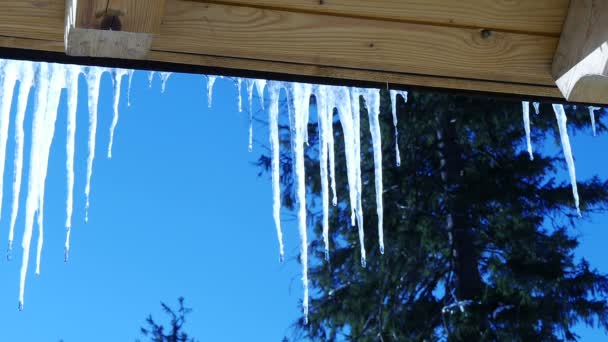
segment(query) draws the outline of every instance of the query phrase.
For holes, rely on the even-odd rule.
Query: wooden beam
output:
[[[561,101],[561,94],[556,86],[544,86],[528,84],[498,82],[439,77],[411,74],[403,74],[343,68],[280,62],[192,54],[174,53],[165,51],[151,50],[146,59],[153,62],[171,63],[175,65],[175,69],[166,69],[170,71],[184,71],[183,66],[199,66],[241,77],[265,77],[271,79],[299,81],[307,77],[318,83],[341,84],[355,84],[363,82],[370,82],[382,87],[389,83],[391,87],[417,87],[450,89],[455,91],[474,92],[484,92],[500,94],[510,94],[527,98],[533,97],[546,98],[551,98],[555,101]],[[0,47],[53,52],[63,52],[63,43],[32,39],[0,37]]]
[[[247,7],[232,6],[173,0],[167,0],[167,6],[158,37],[154,41],[152,49],[173,52],[210,55],[368,70],[470,79],[549,85],[554,85],[550,70],[551,63],[558,39],[553,37],[463,28],[457,28],[293,12]]]
[[[81,56],[104,57],[134,59],[143,59],[149,52],[153,37],[158,30],[164,9],[165,0],[66,0],[66,17],[65,40],[66,54],[74,56]]]
[[[490,0],[336,0],[192,0],[201,2],[241,6],[246,6],[270,9],[363,18],[438,25],[457,27],[479,28],[500,31],[533,33],[544,35],[559,36],[568,8],[569,0],[538,0],[516,1]]]
[[[566,99],[572,101],[608,104],[608,1],[586,0],[572,0],[567,18],[553,64],[553,74],[557,85]]]

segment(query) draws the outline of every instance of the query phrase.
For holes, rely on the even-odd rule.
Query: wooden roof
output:
[[[268,72],[290,75],[420,86],[561,98],[552,73],[553,61],[569,6],[570,0],[539,0],[519,1],[485,0],[225,0],[213,1],[155,0],[165,6],[154,16],[158,23],[153,32],[150,49],[144,58],[153,61]],[[64,38],[66,23],[66,0],[2,0],[0,4],[0,47],[65,52]],[[109,7],[111,2],[125,3],[129,0],[67,0],[81,3],[101,1]],[[132,10],[127,16],[138,16],[145,12]]]

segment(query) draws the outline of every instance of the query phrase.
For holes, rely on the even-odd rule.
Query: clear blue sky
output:
[[[278,262],[278,249],[272,215],[271,186],[268,174],[258,178],[258,169],[252,165],[260,154],[260,143],[267,145],[267,130],[257,126],[255,152],[248,153],[248,121],[246,112],[237,113],[236,88],[231,81],[219,79],[216,83],[212,108],[208,110],[204,77],[197,75],[173,74],[163,95],[158,77],[150,90],[146,72],[136,72],[132,83],[131,108],[127,106],[125,81],[120,106],[121,118],[116,132],[113,159],[105,158],[112,112],[112,84],[107,73],[102,80],[96,157],[94,169],[89,223],[84,225],[84,193],[88,130],[85,85],[81,77],[77,132],[74,225],[70,263],[64,264],[63,254],[66,188],[65,171],[65,99],[61,105],[49,166],[45,210],[45,240],[41,277],[34,276],[31,264],[26,291],[25,312],[17,311],[18,281],[23,215],[19,216],[15,239],[17,248],[13,262],[0,261],[0,311],[1,341],[132,341],[140,336],[139,329],[149,312],[164,323],[159,301],[175,305],[177,297],[185,296],[187,305],[194,309],[186,330],[201,341],[280,341],[283,336],[290,336],[290,326],[300,313],[301,286],[299,265],[295,259],[298,251],[297,230],[290,214],[284,222],[287,260],[283,265]],[[602,149],[608,142],[606,137],[592,138],[590,132],[572,137],[579,178],[585,178],[599,172],[605,177],[606,164]],[[577,253],[604,272],[608,272],[608,262],[604,256],[607,216],[598,217],[593,222],[580,225],[582,244]],[[7,236],[13,162],[9,159],[5,176],[4,214],[0,223],[0,256]],[[607,336],[582,327],[579,331],[585,341],[603,341]],[[7,152],[11,157],[14,146],[12,121]],[[27,111],[26,134],[31,131],[31,111]],[[26,136],[26,168],[28,163],[29,140]]]

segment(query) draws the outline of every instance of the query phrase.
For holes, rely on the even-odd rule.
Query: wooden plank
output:
[[[195,0],[200,2],[248,6],[279,10],[295,11],[342,16],[421,23],[430,23],[439,25],[471,27],[516,32],[529,32],[559,36],[568,8],[569,0],[533,0],[515,1],[493,0],[344,0],[215,0],[209,1]]]
[[[67,0],[66,5],[66,33],[65,45],[67,54],[73,56],[84,56],[118,58],[135,59],[143,59],[149,51],[154,34],[158,29],[164,9],[165,0]]]
[[[308,76],[331,80],[334,84],[336,80],[355,81],[366,81],[384,84],[398,85],[402,87],[414,86],[497,93],[554,98],[557,102],[562,96],[557,87],[510,83],[436,77],[419,75],[359,70],[342,68],[279,62],[274,62],[236,58],[166,52],[151,50],[147,57],[149,61],[174,63],[184,65],[196,65],[214,68],[222,68],[287,75],[283,78],[296,80],[301,76]],[[63,52],[63,42],[54,42],[41,40],[6,37],[0,37],[0,47],[27,49],[55,52]]]
[[[28,38],[36,38],[50,40],[63,41],[63,34],[65,11],[65,1],[52,0],[48,1],[32,0],[2,0],[0,3],[0,35],[6,36]]]
[[[601,103],[608,104],[608,1],[572,0],[569,12],[555,57],[553,65],[553,74],[557,84],[566,99],[573,101]]]
[[[158,31],[164,9],[165,0],[78,0],[78,16],[76,22],[76,27],[92,29],[100,29],[104,15],[116,15],[120,20],[121,31],[141,33],[154,33]]]
[[[558,39],[553,37],[424,25],[281,11],[247,7],[241,7],[172,0],[167,0],[166,10],[158,37],[153,44],[154,50],[263,60],[401,73],[412,73],[437,76],[547,85],[554,85],[551,75],[551,64]]]

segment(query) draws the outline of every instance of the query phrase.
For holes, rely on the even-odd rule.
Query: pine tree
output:
[[[196,340],[188,335],[184,330],[184,326],[186,321],[186,316],[192,312],[192,309],[184,307],[184,298],[179,296],[178,301],[179,306],[176,311],[164,303],[160,302],[164,313],[170,316],[170,323],[168,329],[164,326],[153,319],[152,315],[149,315],[146,319],[147,328],[141,327],[140,332],[149,339],[150,342],[196,342]]]
[[[378,250],[373,160],[367,114],[363,105],[361,115],[363,198],[367,259],[367,268],[361,268],[357,231],[350,223],[343,141],[340,124],[335,121],[336,168],[339,205],[330,209],[331,257],[329,262],[324,261],[320,214],[316,213],[320,200],[319,158],[316,143],[317,126],[309,126],[310,145],[307,149],[307,185],[309,193],[309,214],[315,230],[309,249],[313,261],[310,271],[311,284],[314,288],[308,326],[299,319],[297,332],[312,340],[393,341],[544,341],[577,340],[573,326],[580,322],[608,330],[608,277],[592,268],[586,260],[577,260],[573,254],[578,242],[573,229],[580,220],[574,210],[570,183],[556,181],[556,172],[565,166],[563,154],[546,155],[541,147],[546,142],[559,144],[557,124],[551,106],[542,104],[540,116],[533,116],[533,141],[537,147],[532,162],[522,146],[525,140],[520,103],[486,98],[412,92],[408,103],[398,102],[402,167],[395,167],[394,135],[388,95],[383,91],[380,116],[383,142],[385,255]],[[608,208],[608,181],[596,177],[578,182],[583,219]],[[283,151],[283,205],[289,207],[294,205],[289,152]],[[589,131],[589,113],[581,107],[568,109],[569,131]],[[261,156],[259,163],[264,170],[269,166],[268,156]],[[606,132],[599,113],[598,133]],[[281,136],[288,150],[288,131]]]

